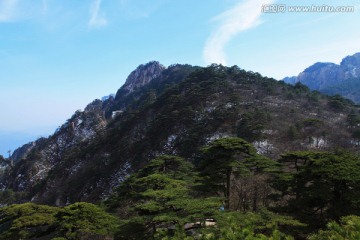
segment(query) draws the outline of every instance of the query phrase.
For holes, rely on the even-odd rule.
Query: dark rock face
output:
[[[146,63],[148,64],[138,66],[137,69],[132,72],[131,73],[128,77],[123,87],[122,88],[126,90],[130,93],[139,88],[147,84],[152,80],[160,75],[166,68],[158,62],[154,61],[152,62]]]

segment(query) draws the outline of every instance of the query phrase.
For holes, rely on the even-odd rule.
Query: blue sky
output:
[[[0,0],[0,154],[5,155],[6,151],[41,136],[48,136],[78,109],[82,109],[92,100],[115,92],[124,82],[128,74],[140,64],[153,60],[159,61],[163,64],[183,63],[204,66],[214,62],[226,65],[237,65],[244,69],[259,72],[263,75],[279,79],[291,75],[296,75],[308,66],[318,61],[325,61],[339,63],[343,57],[360,51],[360,31],[358,25],[360,18],[358,0],[334,0],[312,1],[290,0],[201,0],[197,1],[183,0],[60,0]],[[355,11],[351,13],[306,12],[262,13],[262,4],[284,4],[296,6],[354,6]]]

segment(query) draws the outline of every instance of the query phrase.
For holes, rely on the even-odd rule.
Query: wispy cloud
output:
[[[18,0],[1,0],[0,3],[0,22],[6,22],[13,21],[15,17],[16,13],[16,6],[18,2]]]
[[[105,17],[101,14],[100,8],[101,4],[101,0],[94,0],[91,5],[90,8],[90,18],[88,24],[89,27],[92,28],[98,28],[103,27],[107,25],[107,21]]]
[[[237,34],[260,24],[261,22],[260,20],[262,5],[267,4],[271,4],[274,0],[265,0],[261,1],[255,0],[244,0],[234,6],[230,9],[213,18],[212,21],[219,23],[219,26],[212,32],[210,36],[207,40],[204,47],[203,54],[204,59],[207,64],[216,63],[220,63],[226,65],[226,55],[224,51],[225,45]]]

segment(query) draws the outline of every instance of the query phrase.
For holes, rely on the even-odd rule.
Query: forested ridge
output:
[[[206,68],[192,67],[188,65],[175,65],[161,71],[150,83],[131,92],[120,89],[115,98],[104,101],[95,101],[82,112],[77,112],[48,139],[40,139],[23,159],[10,163],[12,159],[1,157],[1,161],[9,166],[2,172],[2,191],[0,197],[3,206],[0,210],[0,239],[359,239],[360,224],[360,160],[358,153],[360,137],[360,118],[358,106],[338,95],[330,97],[310,90],[300,83],[293,86],[236,67],[210,66]]]

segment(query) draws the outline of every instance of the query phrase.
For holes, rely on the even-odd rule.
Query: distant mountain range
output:
[[[326,94],[333,95],[338,94],[355,102],[360,104],[360,53],[356,53],[356,54],[346,57],[341,61],[340,65],[334,63],[324,62],[318,62],[307,68],[297,76],[283,78],[284,82],[292,84],[301,83],[307,86],[312,90],[316,90]]]

